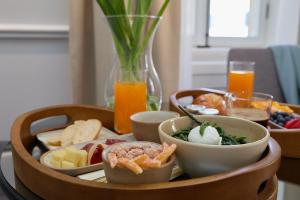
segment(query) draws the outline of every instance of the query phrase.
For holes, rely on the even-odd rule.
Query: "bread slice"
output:
[[[78,120],[74,121],[74,124],[77,125],[81,125],[85,124],[86,121],[82,120]]]
[[[73,138],[72,139],[72,143],[75,144],[86,142],[93,140],[97,137],[100,132],[102,125],[100,121],[96,119],[90,119],[84,122],[80,121],[75,122],[75,124],[76,128],[77,128]]]
[[[73,125],[71,125],[64,129],[61,135],[60,142],[61,140],[61,146],[65,147],[71,145],[72,143],[73,138],[78,129],[74,123]]]
[[[56,137],[50,138],[47,140],[47,144],[53,146],[61,146],[61,137],[57,136]]]

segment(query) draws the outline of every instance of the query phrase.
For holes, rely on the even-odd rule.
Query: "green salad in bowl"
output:
[[[254,122],[248,120],[224,116],[219,116],[197,115],[198,116],[186,117],[182,117],[168,120],[161,123],[159,127],[159,135],[162,142],[176,144],[177,148],[175,153],[180,167],[188,174],[192,177],[199,177],[223,172],[245,166],[254,163],[259,160],[264,151],[266,150],[270,136],[268,130],[264,127]]]

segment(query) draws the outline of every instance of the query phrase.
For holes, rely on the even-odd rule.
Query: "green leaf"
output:
[[[200,127],[199,132],[202,137],[204,134],[205,129],[209,126],[211,125],[208,123],[203,123]]]
[[[159,17],[161,17],[166,9],[170,1],[171,0],[165,0],[162,6],[157,14],[157,16],[158,18],[154,20],[154,21],[149,29],[148,33],[147,34],[141,47],[141,49],[145,49],[147,44],[149,41],[160,19]]]
[[[202,125],[200,125],[199,133],[203,136],[204,132],[207,127],[208,126],[212,126],[216,128],[219,134],[222,139],[222,145],[236,145],[245,144],[247,143],[246,139],[247,139],[246,137],[242,137],[234,136],[227,134],[225,134],[225,132],[223,128],[217,126],[217,124],[208,122],[203,122]],[[188,136],[189,132],[194,128],[192,127],[188,127],[190,128],[180,130],[172,135],[173,137],[187,141],[188,141]]]
[[[116,16],[108,18],[108,23],[111,29],[116,49],[122,68],[135,71],[135,70],[140,69],[139,60],[140,57],[143,53],[148,44],[159,21],[159,18],[153,20],[150,24],[145,33],[142,32],[146,29],[148,21],[147,17],[150,13],[151,7],[154,0],[136,0],[137,5],[135,7],[135,13],[132,13],[132,0],[127,0],[127,6],[125,0],[96,0],[105,15],[108,16]],[[170,1],[171,0],[165,0],[157,14],[158,17],[163,16],[162,15]],[[130,14],[139,15],[142,17],[136,17],[132,20]]]
[[[128,0],[127,5],[127,14],[130,15],[132,11],[132,0]]]
[[[186,141],[188,141],[188,136],[190,132],[192,129],[192,127],[188,127],[190,128],[183,129],[178,131],[172,135],[172,137]]]

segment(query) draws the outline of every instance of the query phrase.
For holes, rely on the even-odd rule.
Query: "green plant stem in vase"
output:
[[[113,66],[110,75],[105,83],[105,99],[108,106],[114,107],[115,115],[115,127],[119,133],[131,132],[131,128],[129,119],[130,115],[136,112],[147,110],[160,110],[162,101],[162,91],[158,75],[153,64],[152,55],[152,45],[154,36],[162,16],[168,5],[171,0],[164,0],[155,15],[151,15],[153,8],[154,0],[96,0],[105,15],[112,34],[113,41],[117,64]],[[140,91],[144,82],[146,91]],[[141,99],[145,100],[145,106],[141,106]],[[145,99],[139,95],[146,95]],[[120,87],[125,85],[129,87]],[[122,123],[119,121],[122,119]]]
[[[161,17],[168,5],[170,0],[165,0],[161,7],[156,16],[152,16],[153,20],[151,20],[150,25],[147,16],[151,18],[150,14],[151,6],[154,0],[135,0],[135,11],[136,12],[132,13],[132,0],[127,0],[127,7],[125,0],[97,0],[103,12],[107,18],[108,23],[111,29],[115,46],[119,59],[122,68],[126,70],[130,70],[134,71],[140,68],[139,63],[139,59],[144,52],[159,22]],[[145,32],[145,27],[147,29]]]

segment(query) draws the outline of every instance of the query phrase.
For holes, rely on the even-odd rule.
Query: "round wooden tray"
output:
[[[222,198],[223,200],[242,199],[246,200],[261,199],[276,199],[277,189],[277,180],[275,174],[278,169],[280,162],[280,148],[276,141],[271,139],[263,157],[257,162],[242,168],[228,172],[205,177],[157,184],[121,185],[109,184],[83,180],[56,172],[41,164],[31,156],[31,151],[36,141],[34,134],[30,130],[31,124],[39,120],[54,116],[65,115],[69,118],[68,122],[81,119],[86,120],[92,118],[100,119],[106,128],[113,129],[113,112],[102,108],[88,106],[74,105],[66,105],[41,109],[26,113],[21,116],[14,122],[11,133],[13,157],[16,175],[22,182],[27,187],[33,192],[42,198],[47,199],[97,199],[101,198],[108,199],[128,199],[132,200],[143,199],[180,199],[178,198],[192,199],[198,197],[204,200],[207,199],[214,200]]]
[[[296,158],[300,158],[300,129],[287,129],[281,128],[275,125],[271,122],[269,122],[270,132],[271,136],[280,144],[282,151],[282,156],[287,157]],[[191,90],[179,91],[175,93],[170,96],[170,110],[178,112],[182,115],[184,115],[181,110],[177,107],[178,102],[180,104],[179,99],[188,97],[195,98],[199,96],[200,95],[208,93],[213,93],[221,95],[225,95],[225,91],[213,90],[205,88],[200,88],[202,89]],[[295,113],[300,114],[300,106],[298,105],[287,104],[281,103],[281,105],[286,105],[290,107],[294,110]]]

